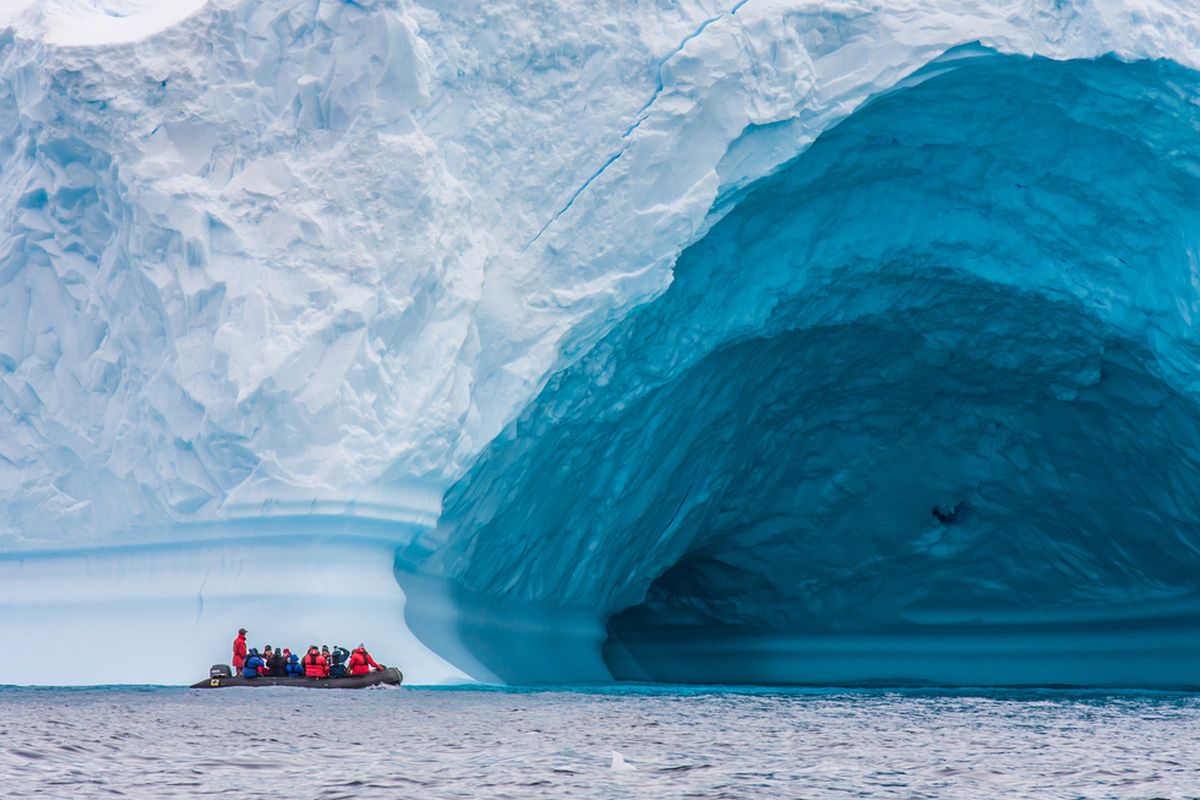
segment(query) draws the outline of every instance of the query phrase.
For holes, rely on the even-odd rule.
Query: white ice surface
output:
[[[205,4],[208,0],[6,0],[0,11],[0,25],[15,24],[23,30],[36,30],[44,40],[61,46],[94,46],[143,40],[192,15]]]
[[[1167,58],[1200,67],[1200,19],[1191,0],[1052,2],[959,0],[681,2],[677,4],[560,4],[538,15],[525,3],[266,1],[20,0],[0,16],[0,161],[0,551],[89,548],[177,539],[176,525],[312,512],[431,525],[440,514],[442,493],[557,369],[610,328],[627,310],[667,287],[676,255],[712,225],[716,200],[795,156],[823,130],[949,48],[976,40],[1004,52],[1070,57]],[[76,573],[80,597],[106,597],[108,581],[137,582],[159,566],[134,560],[128,573]],[[31,635],[10,589],[0,639],[21,642]],[[230,608],[212,630],[235,627],[241,615]],[[135,617],[110,617],[114,636]],[[142,633],[163,636],[165,617]]]
[[[793,0],[625,6],[564,5],[541,18],[519,3],[460,4],[214,1],[156,4],[138,0],[48,0],[15,16],[14,41],[0,52],[0,195],[7,198],[0,225],[0,365],[0,481],[14,496],[0,511],[1,545],[7,549],[121,541],[175,522],[315,510],[432,522],[445,488],[558,367],[635,305],[665,288],[677,253],[706,229],[719,194],[773,170],[840,117],[953,45],[977,39],[1002,51],[1067,56],[1163,57],[1196,65],[1200,23],[1189,2],[1056,4],[1010,2],[801,3]],[[118,44],[89,15],[104,16],[146,38]],[[77,23],[97,38],[67,35]]]
[[[351,647],[364,642],[379,662],[402,669],[406,684],[457,683],[468,678],[418,641],[402,624],[405,598],[392,573],[394,547],[389,542],[341,538],[262,537],[153,547],[114,548],[104,551],[0,557],[0,628],[17,646],[0,673],[0,684],[190,684],[206,677],[209,664],[231,662],[232,639],[239,626],[249,629],[249,645],[260,648],[267,644],[303,651],[311,643]]]

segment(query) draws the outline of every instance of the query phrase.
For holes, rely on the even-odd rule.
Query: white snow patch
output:
[[[0,26],[13,24],[24,33],[38,35],[47,42],[66,47],[88,47],[133,42],[145,39],[162,31],[197,12],[209,0],[6,0],[5,6],[0,9]]]

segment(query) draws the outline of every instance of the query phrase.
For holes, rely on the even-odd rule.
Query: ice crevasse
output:
[[[85,675],[69,664],[6,663],[0,683],[184,682],[224,655],[232,629],[245,624],[258,642],[366,641],[416,682],[642,679],[691,681],[1192,684],[1200,667],[1200,442],[1195,315],[1200,308],[1200,17],[1188,2],[716,2],[584,4],[42,0],[0,11],[0,634],[18,649],[123,647]]]

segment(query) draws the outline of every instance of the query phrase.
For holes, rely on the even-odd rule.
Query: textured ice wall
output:
[[[1168,63],[1028,60],[965,50],[851,116],[781,172],[757,185],[676,266],[674,283],[662,297],[636,310],[571,368],[559,374],[450,495],[441,524],[448,541],[431,561],[466,585],[462,605],[496,594],[520,604],[592,609],[596,619],[635,605],[609,623],[608,663],[622,676],[705,681],[937,680],[958,683],[1187,683],[1195,681],[1200,627],[1200,423],[1194,318],[1200,309],[1200,75]],[[485,626],[467,613],[461,628],[502,676],[553,675],[560,665],[494,643],[526,635],[526,614],[489,617]]]
[[[676,253],[704,230],[717,197],[793,156],[833,121],[948,48],[977,38],[1005,50],[1055,55],[1195,58],[1196,24],[1187,4],[1042,6],[1023,2],[818,5],[786,2],[568,5],[287,2],[86,3],[50,0],[13,15],[0,54],[0,192],[7,198],[0,249],[1,478],[13,497],[0,510],[5,547],[159,536],[170,523],[276,513],[347,513],[433,522],[443,490],[536,392],[556,365],[570,360],[631,307],[666,288]]]
[[[229,535],[207,522],[289,515],[397,522],[389,534],[412,561],[441,545],[451,528],[407,547],[413,527],[437,521],[443,493],[558,370],[584,354],[633,308],[667,288],[676,256],[731,207],[739,189],[791,159],[831,125],[949,48],[977,39],[1004,52],[1087,58],[1113,52],[1124,58],[1165,57],[1196,66],[1197,23],[1189,2],[1068,4],[946,2],[817,4],[788,1],[566,4],[373,2],[47,0],[4,7],[0,42],[0,328],[0,550],[95,547]],[[97,579],[91,595],[116,608],[110,580]],[[145,560],[119,579],[134,584],[151,569]],[[96,617],[82,598],[73,607],[84,621]],[[525,530],[503,532],[518,549]]]

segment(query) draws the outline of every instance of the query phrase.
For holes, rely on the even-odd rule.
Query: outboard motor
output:
[[[215,664],[210,669],[210,678],[228,678],[232,677],[232,671],[230,665],[220,664]]]

